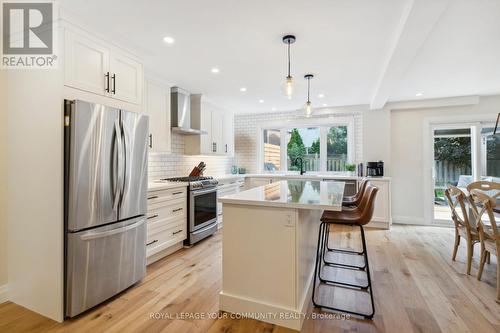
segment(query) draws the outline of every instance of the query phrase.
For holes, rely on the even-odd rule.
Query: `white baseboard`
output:
[[[304,313],[294,309],[281,307],[277,305],[263,303],[259,301],[243,297],[226,294],[221,292],[219,296],[219,306],[220,310],[240,316],[251,318],[261,321],[300,331],[304,320]]]
[[[183,248],[183,241],[181,241],[161,251],[147,257],[147,265],[149,265]]]
[[[393,216],[392,219],[393,224],[400,224],[419,225],[430,225],[430,223],[425,223],[424,218],[420,217],[404,216]]]
[[[7,284],[0,286],[0,303],[4,303],[4,302],[8,301],[8,288]]]

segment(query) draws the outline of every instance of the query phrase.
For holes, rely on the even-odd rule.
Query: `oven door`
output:
[[[189,217],[190,221],[190,233],[195,231],[203,228],[209,225],[217,222],[217,188],[215,187],[209,189],[193,191],[190,192],[190,212]]]

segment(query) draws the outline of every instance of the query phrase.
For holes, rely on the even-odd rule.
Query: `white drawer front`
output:
[[[187,232],[185,223],[181,223],[160,231],[149,234],[148,231],[147,242],[147,249],[146,247],[148,257],[173,245],[186,239]]]
[[[176,216],[178,217],[186,215],[187,203],[186,199],[179,199],[177,200],[172,200],[165,202],[157,203],[148,205],[148,210],[147,214],[148,222],[151,222],[155,220]]]
[[[169,189],[168,190],[150,191],[148,193],[148,206],[150,205],[159,203],[171,200],[179,199],[181,198],[185,200],[187,200],[187,190],[186,186],[181,188]]]

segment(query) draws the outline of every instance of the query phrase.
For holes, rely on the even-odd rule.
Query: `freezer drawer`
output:
[[[100,303],[122,291],[140,280],[145,276],[146,260],[146,217],[139,217],[103,227],[81,232],[67,234],[67,269],[66,280],[67,284],[66,293],[66,317],[72,317]]]

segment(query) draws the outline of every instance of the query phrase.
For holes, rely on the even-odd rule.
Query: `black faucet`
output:
[[[305,172],[304,168],[303,159],[300,157],[299,157],[295,159],[294,164],[297,165],[297,161],[300,160],[300,175],[303,175]]]

